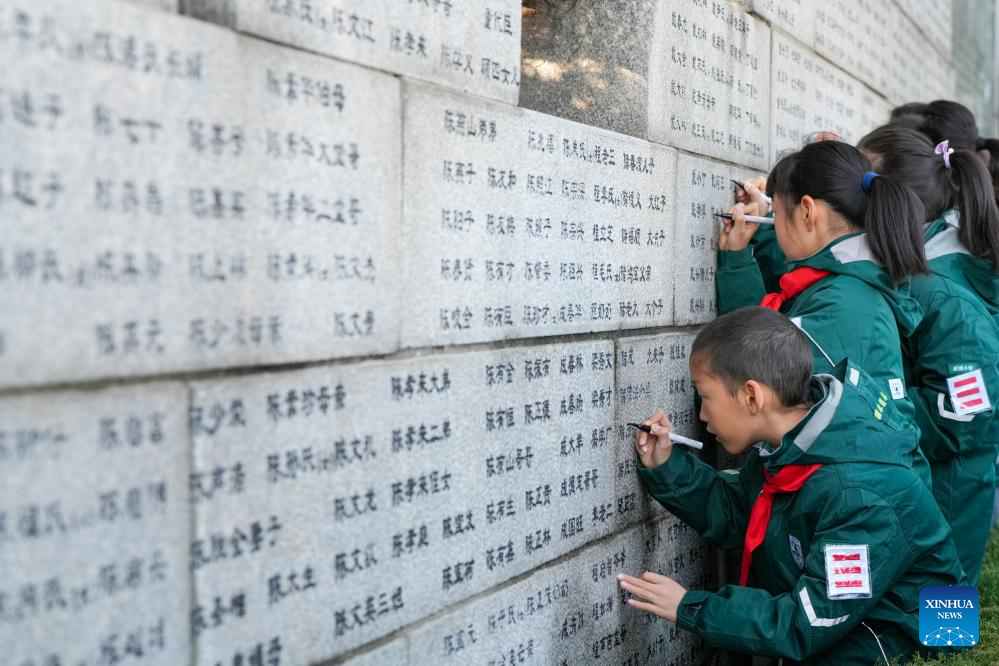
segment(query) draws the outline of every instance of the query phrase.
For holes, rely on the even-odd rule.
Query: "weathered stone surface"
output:
[[[625,338],[616,341],[616,376],[615,383],[617,396],[615,425],[616,447],[615,499],[620,526],[668,513],[646,495],[635,470],[634,429],[626,426],[627,422],[642,422],[660,408],[667,416],[677,433],[701,441],[703,437],[694,407],[694,392],[690,382],[688,365],[690,350],[695,334],[686,332]],[[704,458],[710,460],[709,453],[703,453]]]
[[[121,0],[149,8],[160,9],[170,12],[174,12],[178,11],[178,0]]]
[[[471,99],[423,85],[405,85],[405,141],[403,242],[405,279],[403,344],[407,347],[664,325],[672,322],[672,254],[670,249],[675,152],[665,147],[524,110]]]
[[[197,384],[191,422],[195,445],[192,487],[197,533],[191,550],[197,593],[194,623],[200,664],[231,663],[234,647],[279,644],[289,663],[315,662],[343,653],[608,533],[615,523],[612,420],[614,416],[613,346],[608,342],[589,342],[375,362]],[[239,612],[214,613],[216,606]]]
[[[526,579],[472,603],[412,632],[410,639],[409,663],[414,665],[487,663],[592,664],[618,664],[649,663],[693,666],[704,654],[704,643],[678,629],[675,624],[653,618],[628,606],[615,578],[621,572],[638,575],[647,570],[671,576],[690,589],[712,589],[716,579],[708,559],[709,551],[691,529],[672,520],[665,520],[631,529],[609,540],[584,549],[564,561],[538,571]]]
[[[188,9],[190,14],[279,42],[411,77],[441,84],[467,92],[516,104],[520,79],[520,52],[521,32],[520,3],[515,0],[410,0],[403,2],[388,0],[336,0],[332,2],[314,2],[310,0],[195,0]]]
[[[769,83],[771,30],[764,22],[729,3],[695,4],[661,10],[657,15],[657,30],[650,64],[650,138],[705,155],[761,169],[767,167],[768,147],[767,113],[770,105]]]
[[[0,78],[0,214],[5,222],[0,273],[0,387],[243,365],[259,365],[393,350],[398,342],[396,259],[400,201],[383,193],[398,190],[400,175],[399,84],[393,77],[259,42],[198,21],[104,0],[84,3],[56,0],[43,4],[17,0],[0,6],[0,58],[12,64]],[[29,111],[10,114],[6,109],[22,104]]]
[[[775,160],[785,151],[798,149],[818,132],[833,132],[848,142],[855,142],[861,125],[863,84],[817,55],[803,45],[780,33],[775,33],[773,42],[771,134],[771,144]]]
[[[408,640],[402,637],[377,648],[359,654],[344,661],[337,661],[337,666],[407,666],[409,655]]]
[[[888,91],[893,57],[889,45],[894,28],[889,23],[894,5],[873,0],[833,0],[815,10],[815,51],[877,90]]]
[[[766,167],[768,134],[770,29],[764,22],[728,3],[676,3],[663,0],[646,0],[630,3],[532,3],[525,17],[523,106],[761,169]]]
[[[815,10],[815,48],[817,52],[876,90],[881,91],[895,104],[916,101],[925,101],[953,95],[954,79],[952,67],[940,57],[908,17],[894,3],[871,0],[833,0]]]
[[[0,399],[0,572],[0,643],[5,664],[91,664],[122,663],[141,657],[144,664],[168,666],[192,663],[188,616],[192,594],[188,553],[190,511],[186,495],[189,461],[186,390],[179,384],[153,384],[138,388],[121,388],[83,393],[53,393]]]
[[[178,0],[127,0],[150,7],[162,9],[171,12],[176,12],[178,9]]]
[[[899,7],[933,45],[937,50],[944,61],[951,61],[952,51],[952,43],[954,6],[953,0],[896,0]],[[983,8],[971,4],[961,7],[973,8],[979,11]]]
[[[869,131],[887,122],[891,106],[886,100],[857,79],[831,64],[801,44],[780,33],[775,33],[773,47],[772,96],[772,134],[771,143],[775,160],[785,151],[798,149],[818,132],[833,132],[849,143],[854,144]]]
[[[929,40],[919,31],[914,23],[902,11],[892,4],[889,9],[893,28],[892,39],[888,44],[892,58],[891,80],[887,89],[887,95],[896,105],[913,101],[930,101],[936,99],[952,99],[955,91],[955,72],[951,62],[939,56]]]
[[[999,51],[996,44],[996,37],[999,33],[999,12],[993,4],[959,2],[954,4],[951,20],[952,33],[960,38],[952,53],[948,48],[955,73],[955,90],[953,98],[968,107],[975,115],[980,137],[993,137],[997,135],[995,115],[999,110],[995,80],[999,71]]]
[[[860,86],[860,121],[858,130],[854,135],[854,144],[870,131],[888,122],[892,106],[889,102],[866,86]]]
[[[742,182],[760,173],[688,154],[679,154],[677,161],[676,217],[672,244],[674,249],[675,325],[689,325],[708,322],[716,317],[715,273],[717,262],[718,237],[723,224],[712,214],[725,211],[734,204],[735,186],[733,180]]]
[[[637,479],[630,422],[663,408],[681,433],[702,440],[687,366],[694,330],[621,338],[621,330],[704,323],[714,317],[715,213],[732,203],[732,179],[745,180],[814,131],[832,130],[851,143],[886,118],[893,104],[955,94],[979,113],[991,117],[988,58],[994,12],[961,29],[967,47],[950,59],[951,2],[834,0],[820,7],[799,0],[579,2],[492,0],[129,0],[7,0],[0,7],[0,178],[0,427],[0,572],[0,662],[100,666],[121,660],[166,665],[519,663],[697,663],[703,647],[689,635],[626,607],[615,573],[664,572],[692,588],[713,588],[715,552],[647,496]],[[29,394],[23,386],[200,372],[193,388],[172,383]],[[249,375],[244,369],[395,352],[413,348],[398,358]],[[620,338],[501,346],[509,339],[611,331]],[[560,117],[518,109],[522,10],[524,14],[524,106]],[[466,352],[420,348],[482,342],[493,349]],[[736,464],[709,444],[702,458]],[[180,10],[238,31],[172,15]]]
[[[607,2],[528,2],[523,19],[523,57],[524,79],[519,105],[564,118],[643,138],[649,137],[649,59],[655,43],[656,14],[662,4],[659,0],[633,0],[627,3]]]
[[[774,26],[779,28],[792,35],[799,41],[810,47],[814,42],[815,6],[804,0],[752,0],[752,10],[766,18]]]

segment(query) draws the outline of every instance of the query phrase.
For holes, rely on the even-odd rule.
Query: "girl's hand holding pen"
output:
[[[746,249],[760,225],[746,220],[746,215],[760,215],[759,209],[756,203],[747,204],[738,203],[727,211],[732,214],[732,219],[722,218],[724,225],[719,238],[719,248],[723,250],[736,251]]]
[[[769,212],[770,206],[769,198],[765,195],[766,181],[765,176],[759,176],[741,182],[734,180],[732,181],[739,186],[735,188],[735,202],[749,205],[756,202],[759,212],[756,214],[765,215]]]

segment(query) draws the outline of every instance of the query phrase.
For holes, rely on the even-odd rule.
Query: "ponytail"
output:
[[[863,224],[873,254],[884,267],[895,284],[900,283],[909,275],[930,272],[925,253],[922,225],[925,215],[925,208],[916,193],[901,181],[891,176],[880,175],[871,182]]]
[[[993,138],[983,138],[979,137],[975,142],[976,150],[987,152],[988,156],[986,159],[987,168],[991,179],[994,193],[997,200],[999,200],[999,139]]]
[[[986,162],[992,182],[995,197],[999,202],[999,139],[979,137],[975,116],[965,105],[949,100],[936,100],[929,103],[910,103],[894,108],[890,115],[890,124],[915,129],[927,136],[934,145],[948,139],[952,148],[987,152]]]
[[[893,125],[899,125],[920,131],[924,131],[929,104],[914,102],[901,105],[891,110],[889,119],[889,123]]]
[[[878,176],[869,183],[869,193],[862,185],[865,173],[871,171],[870,160],[856,148],[842,142],[824,141],[806,145],[800,150],[782,157],[771,171],[767,184],[768,195],[778,196],[786,203],[800,201],[805,194],[823,201],[857,228],[866,232],[872,253],[896,284],[912,274],[929,272],[924,249],[922,226],[926,218],[925,208],[917,195],[901,181],[891,176]]]
[[[973,113],[965,105],[949,100],[935,100],[929,103],[910,103],[894,108],[890,114],[890,124],[899,124],[919,131],[925,134],[934,145],[946,139],[950,141],[951,148],[974,150],[978,139],[977,123]]]
[[[999,267],[999,213],[992,178],[984,162],[977,153],[967,149],[957,149],[944,156],[925,134],[899,125],[885,125],[874,130],[860,140],[857,147],[867,155],[881,172],[902,180],[921,197],[927,220],[937,219],[950,209],[957,209],[960,215],[959,238],[971,254],[986,259],[995,267]],[[999,159],[999,140],[992,139],[997,148],[996,155]]]
[[[999,207],[994,196],[994,186],[987,168],[977,154],[966,150],[959,150],[950,155],[951,167],[950,171],[952,180],[957,187],[954,197],[955,205],[960,215],[959,238],[972,255],[983,258],[990,262],[995,271],[999,266]],[[998,143],[996,139],[989,140]]]

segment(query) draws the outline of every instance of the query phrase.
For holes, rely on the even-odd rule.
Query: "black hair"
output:
[[[708,323],[697,335],[692,345],[690,362],[699,364],[722,381],[733,396],[747,380],[755,380],[771,388],[784,406],[798,406],[808,401],[810,379],[813,369],[813,356],[807,338],[787,317],[772,309],[756,306],[750,306],[735,310]]]
[[[925,221],[925,209],[920,199],[909,187],[896,177],[881,175],[871,181],[868,193],[861,187],[865,173],[872,170],[869,159],[853,146],[840,141],[822,141],[805,145],[801,150],[783,156],[772,169],[767,182],[767,195],[781,197],[784,207],[794,208],[804,195],[823,201],[848,221],[852,227],[866,232],[868,243],[875,257],[896,284],[913,274],[929,272],[924,250],[922,226]]]
[[[999,139],[980,137],[974,114],[965,106],[952,100],[937,100],[927,103],[910,103],[897,107],[890,112],[890,123],[910,127],[926,134],[934,145],[946,139],[955,150],[983,151],[988,153],[986,163],[995,196],[999,199]]]
[[[928,103],[908,103],[895,108],[890,113],[890,124],[899,124],[924,132],[935,144],[945,139],[949,140],[955,149],[975,150],[979,137],[975,118],[972,112],[965,106],[949,100],[936,100]]]
[[[942,155],[936,153],[932,140],[924,133],[899,125],[890,124],[875,129],[859,141],[858,148],[867,154],[882,172],[904,180],[922,198],[929,221],[938,218],[948,209],[957,209],[960,215],[959,238],[972,254],[990,261],[994,269],[999,267],[999,207],[996,203],[991,179],[985,164],[972,150],[957,149],[949,155],[950,169],[946,164]]]

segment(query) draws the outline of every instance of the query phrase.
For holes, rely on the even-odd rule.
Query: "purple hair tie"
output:
[[[938,143],[934,149],[934,154],[942,155],[946,169],[951,169],[950,159],[950,155],[955,151],[949,147],[949,140],[944,140]]]

